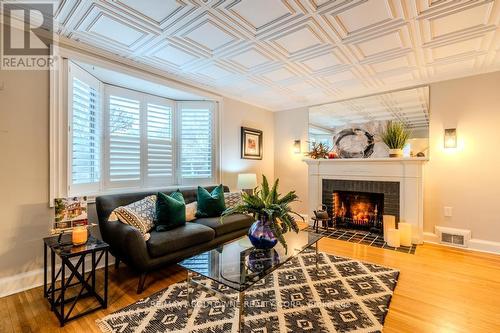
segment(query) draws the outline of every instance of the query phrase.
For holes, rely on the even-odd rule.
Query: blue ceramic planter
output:
[[[266,219],[258,220],[253,223],[249,230],[248,235],[250,241],[255,248],[264,250],[273,248],[277,244],[278,240],[277,240],[269,226],[269,224]]]

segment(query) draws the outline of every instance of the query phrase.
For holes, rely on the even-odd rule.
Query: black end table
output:
[[[44,295],[48,300],[51,306],[51,310],[55,313],[60,322],[61,327],[70,320],[78,318],[96,310],[107,308],[108,278],[108,255],[109,245],[101,240],[90,236],[86,244],[74,247],[71,243],[71,235],[64,235],[58,243],[58,236],[44,238]],[[98,301],[100,305],[71,316],[77,302],[84,297],[93,297]],[[104,284],[102,297],[96,289],[96,268],[104,256]],[[77,295],[67,298],[65,297],[68,288],[81,287]],[[91,258],[91,269],[89,275],[85,271],[85,260],[88,254]],[[50,248],[50,284],[48,284],[48,251]],[[61,259],[61,266],[56,274],[56,255]],[[60,277],[60,285],[58,288],[56,282]],[[66,269],[69,269],[69,277],[66,276]],[[68,310],[65,306],[69,306]]]

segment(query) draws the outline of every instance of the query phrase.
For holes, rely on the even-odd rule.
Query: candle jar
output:
[[[88,234],[87,227],[85,226],[78,226],[73,228],[72,233],[72,241],[73,245],[77,246],[78,245],[82,245],[86,243],[88,239]]]
[[[408,247],[412,245],[412,225],[409,223],[405,223],[401,222],[398,224],[398,228],[400,231],[400,242],[402,246],[408,246]]]
[[[400,247],[400,230],[398,229],[389,229],[387,235],[387,245],[392,247],[396,248]]]

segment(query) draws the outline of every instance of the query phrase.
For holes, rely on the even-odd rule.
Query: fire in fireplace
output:
[[[333,205],[332,210],[336,226],[350,228],[366,230],[378,233],[383,233],[382,220],[384,205],[384,194],[380,193],[357,192],[349,191],[335,191],[333,194]]]

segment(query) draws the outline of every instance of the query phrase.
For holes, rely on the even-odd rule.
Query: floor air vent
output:
[[[467,247],[471,236],[471,231],[469,230],[450,228],[436,226],[436,233],[439,238],[440,243],[454,246]]]

